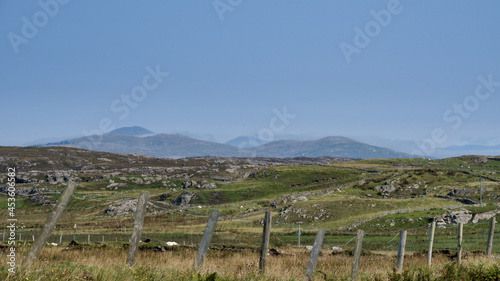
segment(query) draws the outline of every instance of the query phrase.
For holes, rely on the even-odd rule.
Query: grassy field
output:
[[[471,216],[499,210],[500,190],[500,158],[472,156],[436,160],[420,159],[378,159],[354,161],[334,161],[327,164],[294,164],[261,160],[256,164],[243,159],[199,158],[174,160],[89,152],[67,148],[58,148],[63,155],[53,156],[50,149],[22,151],[13,147],[12,155],[21,154],[21,158],[6,157],[3,165],[18,165],[18,171],[42,171],[33,177],[37,182],[18,181],[17,188],[36,188],[45,199],[56,202],[65,186],[64,181],[50,182],[46,179],[54,176],[54,170],[60,169],[78,179],[78,187],[48,242],[65,244],[74,239],[84,244],[89,238],[92,243],[80,250],[62,251],[61,246],[46,249],[36,267],[12,280],[52,280],[49,273],[56,272],[60,281],[66,267],[74,278],[85,280],[139,280],[148,276],[149,280],[208,280],[214,271],[220,280],[241,278],[249,280],[299,280],[308,256],[303,248],[296,248],[299,242],[298,227],[301,226],[300,246],[312,245],[319,227],[327,230],[322,249],[340,247],[347,253],[353,249],[356,230],[365,230],[364,249],[371,252],[371,258],[366,260],[365,277],[378,275],[385,280],[399,277],[391,276],[400,230],[408,230],[408,268],[423,268],[430,219],[443,216],[452,211],[469,211]],[[110,215],[105,212],[111,206],[118,207],[135,202],[141,190],[150,192],[150,204],[145,218],[142,238],[152,240],[145,248],[164,245],[168,241],[174,241],[184,246],[177,252],[155,253],[145,250],[139,255],[137,267],[133,270],[122,266],[124,252],[120,247],[129,240],[133,225],[133,211],[120,215]],[[15,213],[18,220],[17,240],[29,243],[41,228],[52,207],[33,200],[31,196],[17,196]],[[191,271],[193,249],[198,245],[211,209],[220,209],[221,217],[216,228],[207,265],[201,277]],[[272,258],[274,271],[262,276],[256,270],[256,251],[260,246],[264,211],[272,212],[271,247],[290,254]],[[350,257],[325,253],[318,265],[317,280],[336,280],[348,276]],[[484,219],[475,224],[466,224],[464,228],[464,249],[473,253],[485,250],[488,220]],[[457,244],[457,225],[447,224],[437,228],[434,249],[454,252]],[[179,206],[170,203],[185,191],[194,195],[189,204]],[[446,270],[451,258],[437,256],[437,276]],[[188,181],[217,184],[217,188],[181,187]],[[0,215],[7,217],[7,196],[0,196]],[[497,259],[483,260],[479,257],[470,259],[472,263],[496,264]],[[496,243],[493,249],[494,255],[500,255],[500,244]],[[483,205],[463,204],[464,199],[476,203],[482,199]],[[498,229],[495,233],[495,241],[500,239]],[[480,177],[483,194],[479,194]],[[140,278],[135,275],[134,270],[142,274]],[[5,147],[0,152],[8,154]],[[38,274],[47,279],[37,279]]]
[[[258,253],[250,250],[234,251],[224,251],[212,250],[208,253],[205,264],[201,272],[194,271],[192,266],[196,252],[193,248],[181,247],[167,252],[155,252],[150,249],[140,251],[132,268],[124,264],[127,251],[114,245],[105,244],[71,248],[64,252],[62,247],[48,247],[42,253],[37,263],[29,269],[18,268],[16,274],[8,276],[6,266],[0,267],[0,279],[5,280],[97,280],[109,281],[122,280],[263,280],[302,280],[310,251],[286,248],[280,256],[269,256],[267,273],[260,273],[258,269]],[[408,253],[405,259],[405,273],[398,276],[393,273],[396,262],[395,255],[385,252],[363,255],[361,259],[360,272],[361,280],[488,280],[486,279],[460,279],[457,270],[453,271],[454,261],[447,255],[435,254],[432,267],[426,268],[426,257],[417,253]],[[324,250],[319,257],[312,280],[349,280],[351,270],[352,256],[345,254],[332,255],[329,251]],[[500,278],[499,264],[497,260],[469,254],[464,260],[465,267],[460,271],[474,270],[482,266],[482,274],[492,274],[494,281]],[[429,279],[420,278],[400,279],[406,275],[425,274]],[[0,264],[6,264],[5,256],[0,256]],[[21,248],[21,255],[27,248]],[[451,279],[438,279],[446,276]]]

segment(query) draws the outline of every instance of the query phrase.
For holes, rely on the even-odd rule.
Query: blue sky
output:
[[[265,1],[261,0],[179,1],[102,1],[60,0],[22,1],[0,0],[0,97],[2,108],[0,112],[0,145],[19,145],[41,138],[75,136],[107,128],[138,125],[157,132],[188,132],[213,135],[217,141],[225,141],[241,135],[257,135],[270,128],[274,138],[293,136],[325,136],[330,135],[424,143],[429,140],[437,147],[469,143],[500,144],[499,130],[500,72],[500,38],[498,34],[500,1],[326,1]],[[270,122],[284,109],[295,117],[282,122]],[[121,96],[130,96],[134,90],[137,100],[125,104]],[[357,51],[346,57],[341,45],[350,46]],[[159,79],[153,78],[147,68],[161,72]],[[488,88],[479,81],[478,77],[493,81]],[[466,106],[461,115],[453,105]],[[144,79],[150,89],[144,95]],[[481,98],[474,95],[478,86]]]

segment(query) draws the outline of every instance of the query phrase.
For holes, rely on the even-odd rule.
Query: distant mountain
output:
[[[466,145],[462,146],[450,146],[443,148],[441,148],[441,150],[446,151],[500,151],[500,145],[493,146],[477,145]]]
[[[178,158],[200,156],[214,156],[229,157],[238,155],[238,148],[223,144],[213,142],[203,141],[177,134],[159,134],[147,137],[142,137],[119,135],[108,135],[97,135],[67,140],[56,143],[50,143],[42,146],[67,146],[99,151],[120,153],[127,154],[137,153],[162,158]]]
[[[435,154],[440,157],[454,157],[464,155],[500,155],[500,145],[493,146],[479,145],[465,145],[463,146],[450,146],[443,148],[436,148]]]
[[[243,136],[239,136],[239,137],[233,139],[226,142],[225,144],[234,146],[240,148],[247,148],[256,147],[270,142],[266,141],[260,139],[256,137]]]
[[[139,126],[134,126],[130,127],[124,127],[113,130],[105,134],[106,135],[114,135],[133,136],[137,136],[154,135],[155,133],[149,130]]]
[[[137,153],[162,158],[179,158],[200,156],[243,157],[253,156],[258,157],[275,157],[279,158],[296,157],[320,157],[324,156],[354,158],[407,158],[408,154],[398,152],[385,148],[373,146],[344,137],[327,137],[317,140],[309,141],[283,140],[275,141],[255,147],[239,148],[232,145],[200,140],[178,134],[159,134],[146,137],[142,137],[114,134],[97,135],[66,140],[59,142],[46,144],[41,146],[67,146],[99,151],[128,154]],[[123,130],[118,133],[129,133],[144,132],[143,130]],[[250,140],[246,138],[236,139],[235,144],[240,140]]]
[[[409,154],[397,152],[390,149],[374,146],[363,143],[344,137],[326,137],[318,140],[310,141],[282,140],[271,142],[255,148],[257,156],[266,157],[312,157],[331,156],[340,157],[369,159],[376,158],[406,158],[411,156]]]

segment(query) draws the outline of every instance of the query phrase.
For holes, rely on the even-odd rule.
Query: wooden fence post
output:
[[[73,182],[69,182],[67,186],[62,193],[60,198],[57,204],[48,218],[36,240],[33,244],[28,253],[25,259],[23,260],[22,265],[26,267],[30,267],[36,259],[46,243],[46,242],[53,230],[60,216],[64,210],[76,188],[76,184]]]
[[[264,274],[266,270],[267,258],[269,243],[270,236],[271,222],[271,212],[267,211],[266,210],[265,214],[263,230],[262,241],[260,252],[259,269]]]
[[[432,262],[433,241],[434,239],[436,223],[435,219],[433,217],[431,224],[429,238],[428,253],[427,262],[427,266],[430,266]]]
[[[463,224],[461,223],[459,223],[458,228],[458,241],[457,258],[457,265],[459,265],[461,264],[462,256],[462,248],[463,230]]]
[[[364,230],[359,230],[357,231],[357,235],[356,242],[354,252],[353,262],[352,266],[351,279],[353,281],[357,280],[358,276],[360,258],[362,250],[362,243],[364,234]]]
[[[216,224],[218,220],[219,214],[219,210],[212,210],[209,217],[202,239],[199,246],[194,265],[195,270],[199,270],[201,269],[203,265],[204,259],[208,250],[210,242],[214,232]]]
[[[141,235],[143,224],[144,218],[146,211],[148,198],[150,192],[144,191],[140,193],[137,205],[136,210],[134,222],[134,226],[130,242],[129,252],[128,253],[126,263],[128,266],[132,266],[134,262],[137,252]]]
[[[396,267],[396,271],[397,273],[401,273],[403,269],[404,259],[405,250],[406,242],[407,231],[405,230],[401,230],[400,232],[400,236],[398,248],[397,263]]]
[[[486,256],[491,256],[493,244],[493,240],[494,234],[495,229],[496,217],[492,217],[490,220],[490,224],[488,237],[486,251]]]
[[[303,279],[305,281],[309,281],[312,277],[315,265],[320,252],[323,241],[324,236],[325,234],[325,230],[323,229],[318,229],[318,232],[316,238],[306,269],[305,275]]]

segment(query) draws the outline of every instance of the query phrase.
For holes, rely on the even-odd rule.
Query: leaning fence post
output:
[[[491,256],[493,244],[493,240],[495,227],[496,219],[497,218],[493,217],[490,220],[490,224],[488,237],[487,244],[486,252],[486,256]]]
[[[149,196],[149,192],[143,191],[140,195],[138,201],[135,215],[133,232],[131,238],[129,250],[126,262],[127,266],[132,266],[134,262],[137,252],[143,224],[144,218],[146,211],[147,201]]]
[[[316,238],[306,269],[305,275],[303,279],[304,281],[308,281],[311,279],[317,259],[319,255],[323,241],[325,230],[323,229],[318,229],[318,232]]]
[[[265,214],[263,230],[262,241],[260,253],[259,268],[259,270],[263,273],[266,271],[267,257],[270,236],[271,222],[271,212],[267,211],[266,210]]]
[[[430,266],[432,262],[432,259],[433,243],[435,231],[436,223],[435,219],[432,219],[430,230],[429,238],[428,253],[427,262],[427,266]]]
[[[362,243],[364,234],[364,230],[358,230],[357,233],[356,242],[354,252],[353,262],[352,267],[351,278],[353,281],[357,280],[359,268],[359,263],[362,250]]]
[[[76,187],[76,184],[72,182],[69,182],[67,187],[64,189],[58,202],[51,214],[48,218],[41,231],[36,241],[34,242],[22,264],[23,266],[30,267],[35,260],[42,249],[54,228],[56,224],[58,219],[64,210],[68,203]]]
[[[402,272],[403,269],[404,259],[405,250],[406,242],[407,231],[405,230],[401,230],[400,233],[400,238],[398,248],[397,262],[396,271],[398,273]]]
[[[457,258],[457,265],[459,265],[461,264],[462,256],[462,248],[463,230],[463,224],[461,223],[459,223],[458,228],[458,241]]]
[[[219,214],[219,210],[213,210],[211,211],[203,236],[198,249],[194,265],[195,270],[200,270],[203,265],[204,259],[209,247],[210,242],[214,232],[216,224],[218,220]]]
[[[60,234],[59,244],[63,243],[62,242],[62,234]]]

